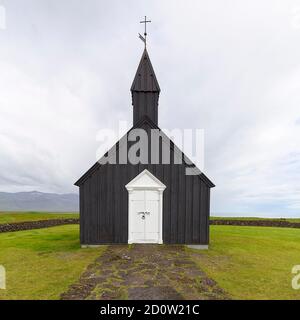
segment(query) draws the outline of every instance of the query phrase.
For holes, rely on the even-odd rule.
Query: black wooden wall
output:
[[[209,240],[209,220],[210,188],[206,182],[197,175],[189,176],[185,174],[185,164],[176,164],[172,163],[170,164],[144,165],[140,164],[136,165],[126,164],[107,164],[95,167],[91,174],[84,181],[79,184],[80,188],[80,235],[82,244],[128,243],[128,192],[125,185],[146,168],[167,186],[163,194],[163,242],[173,244],[208,244]],[[171,150],[171,159],[173,159],[173,150]]]

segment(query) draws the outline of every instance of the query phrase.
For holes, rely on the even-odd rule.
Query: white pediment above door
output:
[[[154,189],[162,191],[167,187],[158,179],[146,169],[145,169],[125,186],[127,190],[138,189]]]

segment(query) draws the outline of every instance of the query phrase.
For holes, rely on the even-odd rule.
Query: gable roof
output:
[[[162,141],[165,143],[170,143],[170,147],[178,156],[182,157],[183,164],[197,175],[207,186],[212,187],[216,187],[204,174],[190,159],[186,156],[162,130],[147,116],[144,116],[141,120],[136,123],[111,149],[104,154],[102,158],[101,158],[79,179],[75,183],[76,186],[80,186],[86,179],[92,175],[94,171],[101,167],[101,161],[103,164],[103,159],[112,151],[119,149],[121,141],[125,138],[127,138],[127,136],[133,129],[140,128],[145,124],[149,125],[153,129],[159,129],[162,134]]]

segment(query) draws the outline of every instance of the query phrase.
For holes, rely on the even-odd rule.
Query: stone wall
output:
[[[215,220],[210,220],[210,225],[223,225],[244,226],[254,226],[275,227],[281,227],[296,228],[300,228],[300,223],[292,222],[282,219],[275,220],[269,219],[271,220],[243,220],[223,219],[219,219]]]
[[[55,219],[47,220],[31,221],[12,223],[0,224],[0,233],[27,230],[34,229],[45,228],[62,225],[71,224],[77,224],[79,223],[79,219],[69,218],[71,219]]]

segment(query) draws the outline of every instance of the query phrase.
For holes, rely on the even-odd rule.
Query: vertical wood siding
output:
[[[80,231],[82,244],[121,243],[127,243],[128,239],[128,192],[124,186],[146,168],[165,184],[166,188],[163,195],[163,243],[208,244],[209,236],[209,198],[210,188],[197,176],[186,176],[184,165],[173,164],[169,165],[160,164],[158,165],[115,165],[107,164],[102,166],[91,175],[80,187]]]

